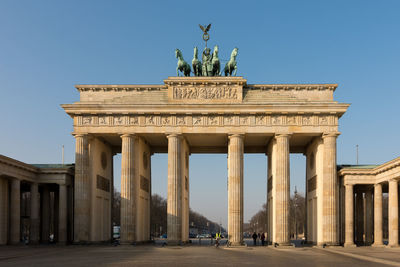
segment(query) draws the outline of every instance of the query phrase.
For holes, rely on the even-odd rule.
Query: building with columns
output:
[[[353,246],[362,244],[376,246],[383,246],[383,207],[383,194],[388,194],[388,202],[387,206],[388,214],[387,216],[388,220],[387,230],[388,234],[388,246],[393,247],[399,246],[399,198],[398,194],[399,190],[400,170],[400,157],[380,165],[339,166],[339,170],[338,174],[340,182],[340,200],[341,220],[340,224],[341,230],[341,242],[346,246]]]
[[[11,244],[17,244],[24,240],[29,240],[29,243],[46,243],[50,241],[61,243],[65,243],[72,240],[73,192],[73,184],[74,170],[73,165],[51,164],[37,164],[33,165],[24,163],[8,157],[0,155],[0,245]]]
[[[226,153],[228,169],[228,238],[232,245],[243,245],[243,153],[261,153],[268,157],[268,170],[265,174],[268,184],[266,191],[268,202],[268,242],[289,245],[290,153],[303,153],[307,158],[306,182],[307,186],[308,236],[310,243],[339,245],[339,188],[336,165],[336,140],[338,136],[338,121],[350,105],[336,102],[333,97],[337,84],[250,84],[242,77],[170,77],[161,85],[77,85],[81,101],[61,106],[73,118],[76,141],[74,242],[104,241],[110,238],[108,227],[111,192],[100,189],[99,185],[112,184],[112,156],[116,153],[122,153],[121,180],[121,241],[125,243],[142,242],[150,240],[149,219],[149,202],[151,194],[151,179],[150,166],[152,153],[168,153],[168,242],[174,244],[188,241],[189,215],[189,156],[194,153]]]

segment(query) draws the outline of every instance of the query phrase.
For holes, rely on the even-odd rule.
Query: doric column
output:
[[[75,136],[76,141],[75,164],[74,196],[74,242],[85,242],[89,241],[89,229],[90,207],[89,203],[90,199],[89,168],[89,154],[88,135],[79,134]]]
[[[382,185],[380,184],[375,184],[374,189],[374,241],[373,246],[382,246],[383,244],[382,237],[383,239],[383,229],[382,222],[383,218],[382,213]]]
[[[357,244],[363,243],[364,227],[364,207],[363,192],[360,190],[359,189],[356,193],[356,206],[355,204],[356,212],[355,216],[356,218],[356,240]]]
[[[398,244],[399,240],[398,229],[399,231],[398,224],[398,214],[399,216],[398,207],[398,184],[397,180],[390,180],[389,183],[389,193],[388,214],[388,218],[389,226],[388,224],[389,241],[388,245],[392,247],[396,247],[400,244]]]
[[[48,185],[44,185],[43,187],[41,200],[42,204],[41,209],[42,212],[41,217],[42,217],[41,222],[42,225],[41,230],[41,241],[44,242],[49,242],[50,232],[50,191]]]
[[[0,177],[0,245],[6,245],[8,240],[9,232],[8,233],[9,217],[9,189],[8,180]]]
[[[59,187],[59,199],[58,204],[59,202],[58,215],[58,242],[64,244],[67,242],[67,209],[68,211],[67,202],[67,186],[64,184],[60,184]]]
[[[228,236],[229,240],[233,246],[243,245],[243,156],[244,150],[243,135],[235,134],[229,136],[228,155]]]
[[[130,243],[135,242],[136,238],[136,211],[135,176],[136,171],[135,160],[135,149],[137,149],[135,145],[136,140],[136,136],[131,134],[125,134],[121,136],[122,140],[122,149],[121,172],[121,243]]]
[[[290,135],[286,134],[279,134],[275,136],[276,140],[276,184],[276,196],[274,202],[276,206],[275,210],[276,214],[275,230],[276,242],[281,245],[290,245],[290,229],[289,218],[290,186],[290,162],[289,141]]]
[[[345,242],[344,246],[346,247],[351,246],[355,246],[354,241],[354,194],[353,189],[354,185],[350,184],[346,184],[345,187]]]
[[[323,135],[324,152],[323,157],[324,161],[323,172],[323,207],[322,211],[323,215],[323,239],[325,244],[332,245],[338,245],[338,224],[339,220],[338,211],[338,188],[337,177],[336,154],[336,140],[339,133],[328,133]]]
[[[168,140],[168,185],[167,208],[167,236],[169,244],[175,244],[179,243],[182,239],[181,235],[182,233],[182,168],[181,156],[182,136],[178,134],[171,134],[167,136]]]
[[[32,183],[30,187],[30,193],[31,197],[30,202],[31,206],[30,221],[30,243],[38,243],[39,241],[40,226],[39,209],[40,205],[39,201],[39,197],[38,184],[36,183]]]
[[[366,191],[365,198],[366,205],[365,210],[365,225],[366,223],[365,232],[365,242],[367,245],[371,245],[373,241],[373,220],[374,222],[373,213],[373,198],[372,189],[369,189]]]
[[[14,178],[11,182],[11,197],[10,202],[11,200],[10,207],[10,243],[12,244],[16,244],[20,242],[20,188],[20,180]]]

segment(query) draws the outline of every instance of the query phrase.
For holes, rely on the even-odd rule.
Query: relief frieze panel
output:
[[[152,126],[162,127],[167,126],[191,126],[195,127],[236,126],[248,126],[252,127],[263,126],[271,127],[278,126],[337,126],[338,122],[338,118],[333,115],[262,115],[258,114],[246,115],[224,115],[220,114],[186,115],[147,115],[142,115],[81,115],[75,117],[76,126],[141,126],[139,127]]]
[[[214,99],[212,100],[219,99],[224,99],[224,100],[228,99],[238,100],[238,88],[230,87],[177,87],[173,87],[173,99],[184,100],[199,100]]]

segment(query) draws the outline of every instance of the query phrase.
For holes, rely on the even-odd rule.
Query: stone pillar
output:
[[[58,224],[59,222],[58,229],[58,242],[64,245],[67,241],[67,213],[68,209],[67,200],[67,186],[64,184],[60,184],[59,187],[59,199],[58,204],[59,202],[58,215]]]
[[[363,192],[359,190],[358,190],[356,194],[356,241],[358,244],[363,243],[364,227],[364,209]]]
[[[276,196],[274,202],[276,206],[275,210],[276,212],[275,232],[276,242],[280,245],[290,245],[290,224],[289,218],[290,186],[290,162],[289,141],[290,135],[286,134],[279,134],[275,136],[277,149],[276,158]]]
[[[168,140],[168,186],[167,209],[167,236],[169,244],[176,244],[180,243],[182,239],[181,234],[182,236],[182,169],[181,171],[182,165],[181,159],[182,157],[181,152],[182,140],[182,136],[177,134],[171,134],[167,136]]]
[[[32,183],[30,189],[30,193],[31,197],[30,202],[31,206],[30,211],[31,209],[30,216],[30,243],[34,244],[39,242],[40,224],[39,212],[40,208],[39,197],[38,184],[36,183]]]
[[[388,218],[389,226],[388,224],[389,241],[388,245],[391,247],[396,247],[398,246],[399,238],[398,229],[399,231],[398,224],[398,214],[399,216],[398,207],[398,184],[397,180],[390,180],[389,183],[389,189]]]
[[[236,246],[243,245],[243,158],[244,148],[243,135],[235,134],[229,136],[228,155],[228,237],[230,242],[232,246]]]
[[[383,236],[382,219],[383,221],[382,210],[382,185],[380,184],[375,184],[374,189],[374,241],[373,246],[383,246],[383,239],[382,241]]]
[[[10,202],[11,200],[10,207],[10,243],[13,244],[18,244],[20,241],[20,216],[21,218],[20,209],[20,202],[21,198],[20,191],[20,180],[16,179],[11,180],[11,195]]]
[[[366,213],[365,220],[366,227],[365,228],[365,242],[367,245],[371,245],[373,241],[373,220],[374,222],[373,215],[373,198],[372,189],[368,189],[365,195],[366,208],[365,209]]]
[[[8,241],[8,237],[9,213],[9,189],[8,180],[4,178],[0,178],[0,245],[6,245]]]
[[[131,134],[125,134],[121,136],[122,140],[122,149],[121,172],[121,243],[132,243],[136,241],[136,203],[135,172],[136,174],[135,165],[135,150],[137,149],[135,145],[136,140],[136,136]]]
[[[79,134],[75,136],[76,141],[75,164],[75,171],[74,194],[74,242],[85,242],[89,241],[89,235],[90,203],[90,195],[89,172],[89,154],[88,135]]]
[[[345,187],[345,242],[344,246],[346,247],[355,246],[354,241],[354,193],[353,189],[354,185],[350,184],[346,184]]]
[[[323,205],[322,209],[323,219],[323,239],[325,244],[330,245],[339,245],[338,238],[339,238],[338,231],[338,224],[339,220],[338,211],[338,187],[337,176],[336,153],[336,140],[339,133],[328,133],[323,135],[324,152],[323,157],[324,166],[323,167]]]
[[[41,225],[42,223],[41,232],[41,241],[44,242],[49,242],[50,232],[50,193],[49,188],[46,184],[43,188],[42,192],[41,203],[42,201],[42,206],[41,211],[42,209],[42,214]]]

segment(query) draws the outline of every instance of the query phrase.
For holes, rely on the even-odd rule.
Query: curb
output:
[[[400,267],[400,263],[394,261],[377,258],[355,254],[351,253],[338,251],[334,250],[319,248],[315,248],[317,249],[330,252],[336,254],[338,254],[354,258],[368,261],[377,263],[384,264],[392,266],[396,266]]]

